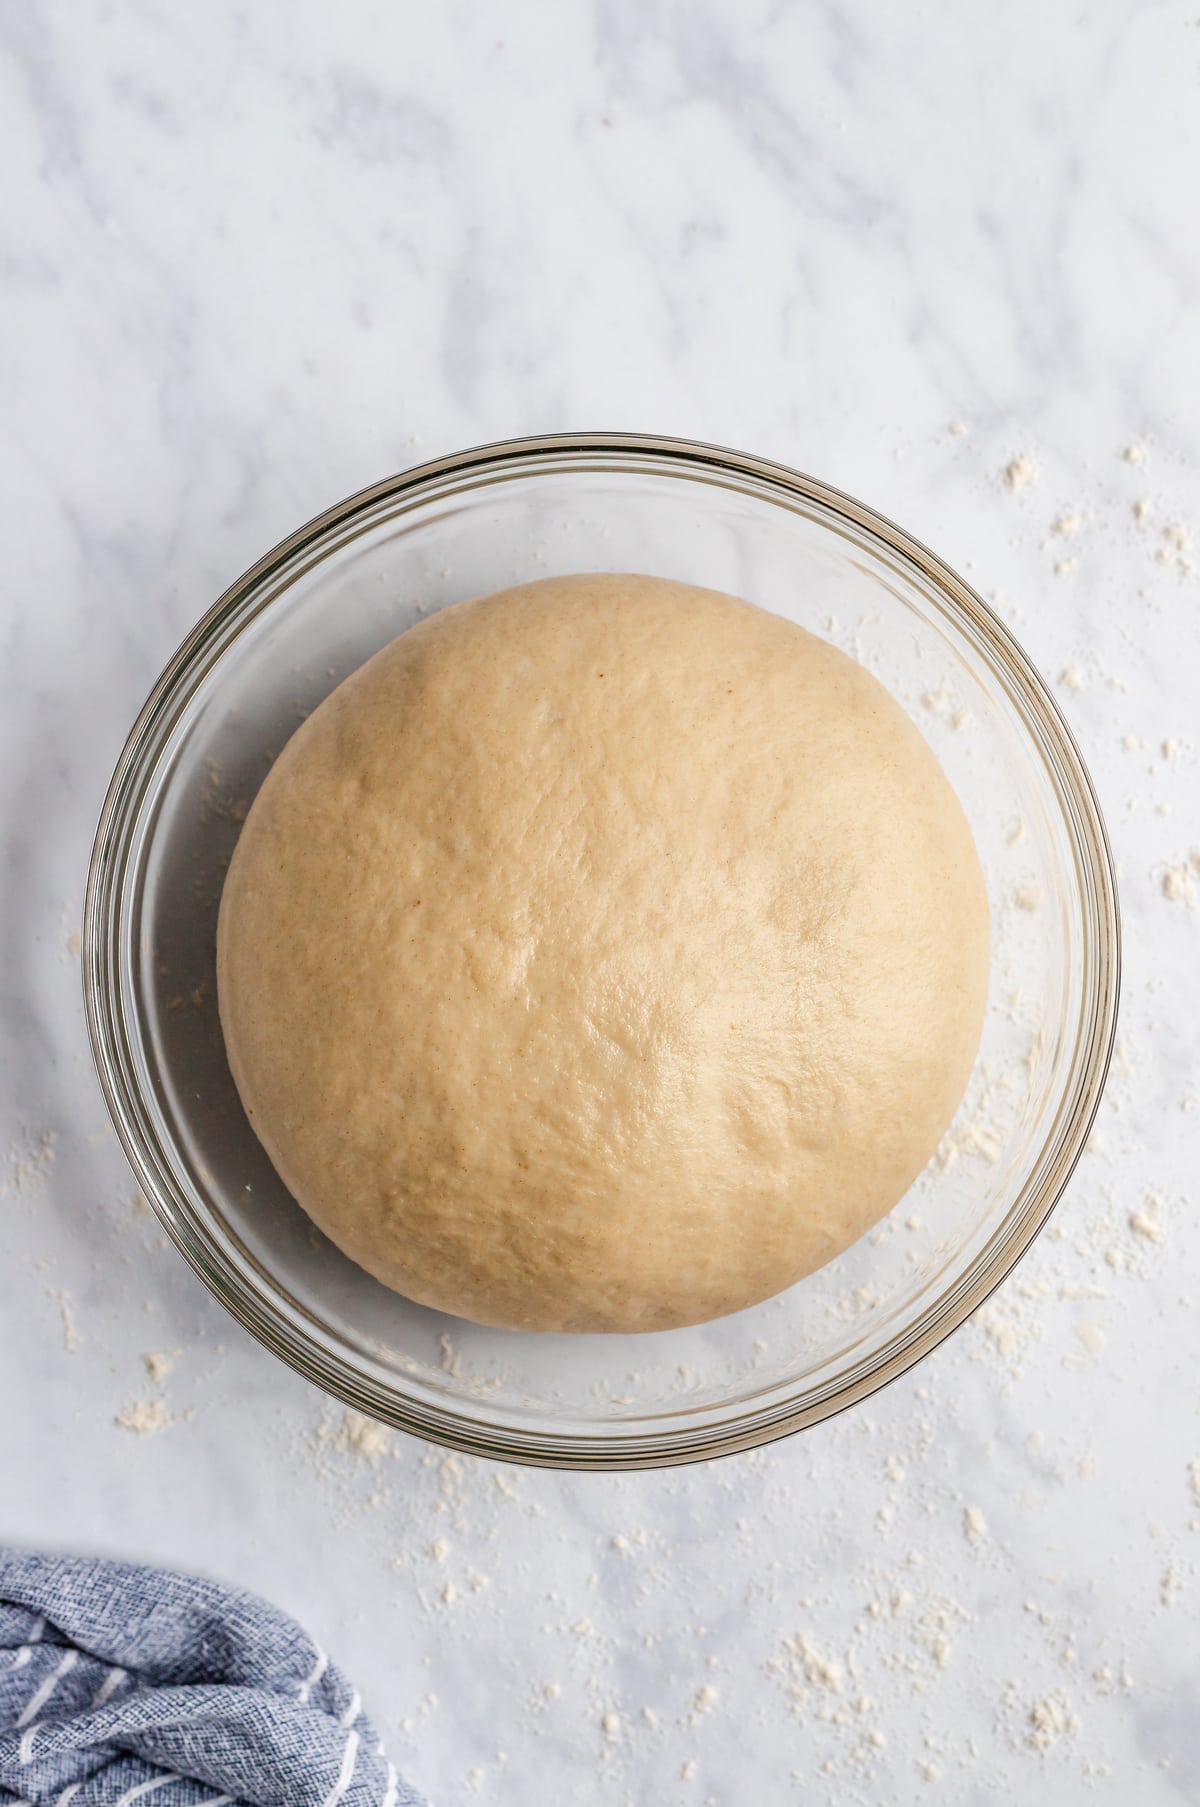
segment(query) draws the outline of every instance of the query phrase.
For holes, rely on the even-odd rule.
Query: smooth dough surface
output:
[[[411,628],[340,685],[288,742],[249,813],[223,890],[218,955],[220,1009],[233,1073],[253,1126],[290,1191],[339,1248],[388,1285],[422,1303],[496,1326],[561,1331],[655,1330],[714,1318],[770,1296],[837,1255],[898,1201],[934,1150],[962,1094],[979,1042],[989,969],[984,880],[963,810],[917,727],[860,664],[781,618],[719,593],[640,576],[578,576],[539,582],[452,607]]]

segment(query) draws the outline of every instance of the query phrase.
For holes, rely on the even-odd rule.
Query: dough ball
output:
[[[247,817],[226,882],[219,925],[219,1003],[232,1071],[252,1124],[288,1188],[323,1231],[357,1263],[412,1300],[491,1325],[551,1331],[650,1331],[712,1319],[773,1295],[839,1254],[898,1201],[934,1150],[961,1097],[980,1039],[989,965],[985,887],[964,812],[922,735],[889,694],[858,663],[787,621],[723,594],[641,576],[549,579],[451,607],[404,633],[337,688],[286,745]]]

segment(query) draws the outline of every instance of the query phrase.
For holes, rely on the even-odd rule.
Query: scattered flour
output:
[[[1169,1607],[1176,1605],[1184,1589],[1184,1576],[1173,1566],[1167,1568],[1163,1573],[1160,1584],[1160,1600],[1162,1605]]]
[[[998,1355],[1007,1363],[1014,1366],[1028,1339],[1026,1328],[1019,1318],[1002,1311],[994,1304],[986,1304],[976,1315],[976,1321],[982,1329]]]
[[[1161,888],[1163,896],[1170,902],[1182,902],[1189,908],[1195,908],[1197,896],[1197,879],[1200,875],[1200,851],[1195,851],[1189,858],[1175,866],[1168,866],[1162,871]]]
[[[1015,893],[1015,901],[1018,907],[1027,912],[1034,913],[1041,909],[1044,901],[1044,896],[1041,886],[1035,882],[1029,882],[1020,886]]]
[[[1026,487],[1036,484],[1038,477],[1038,470],[1034,459],[1026,452],[1010,460],[1004,471],[1004,483],[1011,492],[1016,492]]]
[[[9,1161],[12,1180],[18,1192],[28,1193],[38,1191],[45,1182],[49,1170],[56,1158],[55,1146],[58,1135],[53,1131],[44,1131],[20,1145],[14,1145],[9,1151]]]
[[[47,1296],[59,1304],[62,1323],[64,1351],[68,1354],[74,1354],[81,1346],[84,1339],[76,1324],[73,1311],[73,1302],[70,1294],[62,1289],[50,1289]]]
[[[123,1408],[114,1421],[117,1426],[140,1436],[155,1434],[171,1426],[175,1422],[162,1399],[147,1402],[134,1402]]]
[[[391,1438],[387,1427],[366,1415],[353,1410],[346,1410],[343,1428],[343,1439],[345,1447],[358,1458],[374,1465],[389,1451]]]
[[[1001,1139],[992,1127],[981,1119],[977,1119],[947,1133],[939,1147],[936,1158],[939,1169],[945,1173],[963,1156],[972,1156],[993,1164],[999,1159],[1002,1147]]]
[[[688,1718],[688,1723],[693,1724],[712,1711],[719,1699],[719,1690],[711,1684],[706,1684],[697,1691],[694,1697],[691,1711]]]
[[[1075,665],[1069,665],[1062,671],[1059,681],[1063,688],[1078,692],[1084,690],[1086,681],[1080,668]]]
[[[1052,530],[1056,535],[1068,538],[1076,537],[1080,532],[1083,526],[1083,518],[1080,513],[1073,511],[1064,511],[1057,516],[1053,523]]]
[[[963,1520],[963,1533],[968,1542],[976,1545],[986,1541],[988,1537],[988,1528],[982,1508],[971,1506],[964,1509]]]
[[[1183,523],[1176,521],[1168,523],[1163,529],[1162,536],[1163,543],[1155,555],[1157,562],[1167,564],[1174,561],[1181,575],[1190,577],[1196,570],[1190,533]]]
[[[192,1010],[201,1010],[204,1006],[206,995],[206,987],[198,986],[188,994],[177,994],[168,1001],[168,1011],[176,1013]]]
[[[948,1669],[953,1657],[954,1646],[950,1634],[958,1630],[962,1624],[970,1621],[970,1614],[955,1601],[943,1599],[931,1603],[920,1615],[918,1621],[918,1636],[938,1669]]]
[[[1029,1708],[1026,1742],[1031,1748],[1044,1751],[1053,1747],[1060,1737],[1077,1732],[1080,1723],[1063,1694],[1057,1691],[1037,1701]]]
[[[843,1691],[845,1683],[845,1671],[842,1663],[836,1658],[822,1653],[805,1633],[800,1633],[793,1639],[785,1640],[785,1649],[793,1660],[804,1680],[810,1687],[825,1689],[838,1693]]]
[[[143,1353],[142,1361],[153,1384],[162,1386],[173,1369],[176,1352]]]
[[[1162,1244],[1166,1238],[1166,1231],[1157,1214],[1152,1215],[1145,1210],[1136,1209],[1130,1213],[1128,1221],[1130,1229],[1141,1238],[1156,1244]],[[1156,1206],[1158,1201],[1147,1201]]]

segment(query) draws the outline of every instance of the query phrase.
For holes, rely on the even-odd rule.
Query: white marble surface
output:
[[[1166,1807],[1200,1798],[1200,1447],[1195,1364],[1200,878],[1163,879],[1199,845],[1200,585],[1182,535],[1200,535],[1200,19],[1193,0],[1002,6],[510,0],[506,6],[212,0],[202,7],[8,0],[0,12],[0,567],[3,571],[0,1318],[0,1534],[30,1543],[131,1553],[203,1568],[268,1591],[303,1617],[354,1673],[398,1760],[437,1803],[963,1803],[1107,1801]],[[263,549],[325,504],[395,467],[489,437],[582,424],[685,433],[775,455],[856,492],[931,542],[993,597],[1050,676],[1076,665],[1083,686],[1059,691],[1099,781],[1123,874],[1127,963],[1122,1049],[1099,1131],[1055,1222],[995,1305],[904,1381],[844,1419],[755,1456],[662,1476],[572,1478],[459,1463],[398,1437],[375,1466],[336,1441],[341,1415],[247,1340],[139,1214],[89,1067],[74,950],[91,828],[122,737],[162,661],[215,594]],[[124,1407],[161,1396],[173,1422],[140,1438],[114,1421]],[[1011,493],[1001,472],[1028,452],[1039,480]],[[141,1356],[176,1351],[171,1377],[156,1390]]]

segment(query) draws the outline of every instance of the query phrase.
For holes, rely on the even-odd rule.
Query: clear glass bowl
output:
[[[1091,783],[1067,726],[1029,660],[980,598],[932,554],[871,510],[818,482],[760,459],[678,440],[599,434],[522,440],[464,452],[386,481],[329,510],[267,555],[220,599],[172,659],[133,728],[104,805],[88,879],[84,928],[86,1005],[95,1058],[115,1126],[145,1192],[178,1246],[219,1299],[263,1343],[323,1388],[375,1417],[463,1451],[572,1469],[656,1466],[747,1448],[819,1421],[901,1374],[959,1324],[1015,1265],[1063,1191],[1098,1104],[1115,1028],[1119,963],[1118,915],[1111,856]],[[995,944],[982,1050],[961,1113],[937,1157],[886,1221],[829,1266],[770,1302],[703,1327],[635,1337],[548,1337],[489,1330],[421,1308],[386,1290],[325,1241],[286,1192],[248,1126],[227,1068],[215,1001],[214,938],[223,876],[248,803],[291,730],[340,679],[418,617],[462,598],[548,574],[604,570],[652,573],[738,593],[839,643],[880,677],[927,734],[967,810],[989,882]]]

